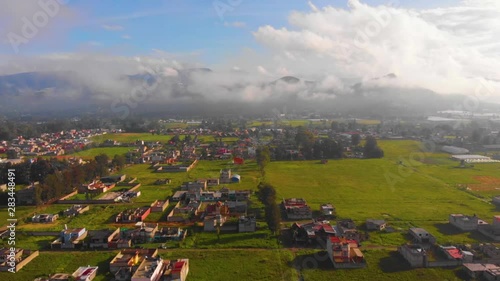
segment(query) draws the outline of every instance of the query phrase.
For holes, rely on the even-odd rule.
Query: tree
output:
[[[109,175],[109,157],[105,154],[103,153],[96,156],[95,155],[96,168],[96,172],[97,176],[101,177]]]
[[[359,145],[361,140],[361,136],[358,134],[354,134],[352,135],[351,136],[351,143],[353,146],[357,146]]]
[[[379,147],[376,140],[374,136],[369,136],[366,138],[366,142],[364,148],[364,157],[367,158],[381,158],[385,155],[384,154],[383,150]]]
[[[314,135],[313,133],[303,126],[299,126],[297,129],[297,133],[295,137],[295,139],[296,143],[300,146],[307,147],[312,147],[312,144],[313,146],[315,140]]]
[[[265,213],[266,221],[270,230],[275,234],[277,234],[280,229],[281,217],[281,213],[279,207],[276,203],[276,202],[271,203],[273,204],[266,205],[265,209]]]
[[[112,162],[113,166],[117,168],[119,170],[123,169],[125,166],[126,161],[125,156],[121,155],[114,155]]]
[[[258,197],[261,202],[266,205],[276,201],[276,192],[273,186],[267,183],[260,183],[258,186]]]
[[[270,152],[269,147],[265,146],[260,146],[262,147],[257,148],[256,153],[256,160],[259,167],[260,171],[263,177],[265,174],[265,169],[268,164],[270,161]]]

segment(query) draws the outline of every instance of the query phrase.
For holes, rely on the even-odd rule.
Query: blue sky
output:
[[[57,38],[57,43],[31,44],[22,47],[24,52],[32,54],[77,52],[83,50],[109,53],[128,56],[151,54],[155,49],[181,57],[192,56],[208,64],[214,63],[228,57],[237,55],[242,49],[249,48],[259,51],[263,51],[262,47],[257,44],[252,33],[262,26],[269,25],[277,28],[288,27],[288,17],[291,11],[310,11],[307,1],[274,0],[161,0],[139,1],[135,0],[105,1],[69,0],[67,5],[74,11],[78,18],[77,22]],[[402,0],[391,2],[403,7],[416,8],[430,8],[450,5],[459,1],[442,0],[438,1],[425,0],[417,1]],[[340,8],[347,8],[347,1],[336,0],[332,1],[316,0],[313,3],[318,7],[329,5]],[[364,0],[363,2],[372,5],[386,4],[392,1],[372,0]],[[218,13],[216,6],[220,9]]]

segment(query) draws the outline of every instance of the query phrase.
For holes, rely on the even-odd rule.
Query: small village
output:
[[[500,276],[500,251],[494,243],[500,241],[500,215],[495,215],[491,223],[475,215],[449,214],[448,226],[459,233],[474,232],[483,235],[485,243],[451,243],[438,239],[424,228],[416,226],[403,228],[385,215],[362,220],[344,215],[346,209],[338,207],[339,200],[323,200],[313,197],[314,207],[300,193],[287,197],[273,196],[278,213],[273,216],[268,214],[268,204],[263,196],[265,186],[249,187],[247,181],[256,182],[245,171],[251,164],[254,172],[264,174],[265,170],[260,163],[264,142],[269,148],[273,159],[296,162],[307,161],[307,157],[317,157],[317,164],[326,168],[334,161],[322,156],[336,151],[306,154],[302,148],[285,137],[288,133],[283,130],[264,130],[264,135],[252,136],[252,130],[224,133],[210,130],[176,129],[165,132],[151,132],[151,137],[160,136],[168,141],[135,140],[127,143],[112,140],[113,136],[120,136],[123,132],[101,129],[97,130],[63,132],[43,135],[40,139],[18,139],[2,144],[7,158],[2,160],[5,166],[33,167],[45,162],[64,178],[65,165],[74,171],[80,169],[91,176],[54,197],[40,197],[40,192],[47,185],[36,180],[16,191],[16,201],[20,206],[41,204],[47,207],[41,212],[37,211],[24,219],[21,227],[45,246],[38,249],[17,249],[15,259],[17,272],[37,258],[41,251],[60,253],[78,251],[113,251],[117,254],[105,266],[107,272],[102,272],[102,264],[82,264],[71,272],[56,272],[34,280],[93,280],[98,272],[116,280],[189,280],[188,273],[194,269],[192,259],[182,256],[171,258],[164,253],[184,247],[193,247],[198,235],[211,235],[216,246],[225,237],[238,234],[262,237],[275,237],[279,247],[293,249],[312,249],[326,253],[330,269],[339,270],[368,268],[372,265],[365,255],[375,247],[387,247],[370,245],[371,237],[381,237],[386,234],[401,233],[407,242],[393,247],[398,258],[411,268],[462,268],[462,273],[474,279],[497,280]],[[301,132],[333,141],[344,157],[362,161],[367,157],[361,141],[371,137],[380,140],[388,138],[376,133],[373,126],[367,126],[365,132],[359,129],[338,133],[330,129]],[[497,163],[495,154],[489,157],[470,154],[466,148],[458,149],[455,142],[441,148],[459,167],[466,168],[474,163]],[[89,213],[116,206],[108,219],[96,228],[86,223],[84,219]],[[94,159],[78,156],[78,151],[115,148],[126,148],[123,154],[115,157],[98,155]],[[211,168],[210,177],[191,177],[192,173],[218,162],[217,170]],[[11,257],[7,248],[3,248],[0,271],[6,271]],[[148,175],[148,181],[140,180],[141,175],[121,172],[144,166],[140,172]],[[500,195],[491,199],[489,203],[500,205]],[[0,237],[7,238],[9,232],[7,228],[0,233]],[[396,142],[401,140],[390,137],[389,141]],[[69,144],[78,146],[77,150],[70,148]],[[187,176],[190,181],[178,181]],[[301,134],[300,128],[294,134]],[[417,136],[408,139],[418,140]]]

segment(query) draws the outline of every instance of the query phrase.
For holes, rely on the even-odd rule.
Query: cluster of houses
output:
[[[490,244],[446,246],[438,245],[435,237],[424,229],[420,228],[410,228],[409,233],[412,239],[411,243],[398,247],[398,251],[411,266],[415,268],[420,267],[433,267],[462,266],[464,270],[470,278],[483,278],[486,280],[500,280],[500,249],[494,245]],[[454,214],[450,214],[448,219],[450,225],[463,232],[477,231],[495,241],[500,241],[500,216],[494,216],[492,225],[474,215]]]
[[[73,217],[81,214],[89,210],[91,208],[87,205],[74,205],[62,211],[63,216],[68,217]],[[31,218],[31,222],[36,223],[50,223],[54,222],[59,218],[59,214],[50,214],[47,213],[43,214],[36,214]]]
[[[18,159],[23,156],[39,156],[43,155],[50,156],[54,156],[72,153],[75,151],[81,150],[91,143],[90,138],[94,136],[101,135],[107,133],[108,131],[104,129],[93,129],[89,130],[72,130],[53,133],[45,133],[40,135],[40,137],[26,139],[21,136],[8,142],[3,142],[0,146],[0,153],[6,153],[8,159]]]
[[[187,234],[186,230],[178,227],[163,227],[156,223],[150,223],[138,222],[130,227],[121,227],[114,229],[88,230],[85,228],[78,228],[68,229],[66,225],[59,233],[58,237],[50,243],[51,249],[82,249],[86,248],[95,249],[118,249],[129,248],[136,244],[157,242],[178,241],[183,241]]]
[[[335,268],[362,268],[367,265],[363,254],[360,249],[361,243],[366,237],[359,232],[356,225],[352,219],[343,219],[337,220],[337,225],[332,225],[327,219],[332,219],[336,218],[336,208],[332,203],[321,204],[319,210],[320,218],[303,223],[296,222],[291,225],[290,230],[291,238],[293,243],[312,244],[319,245],[325,249],[328,253],[329,258]],[[285,214],[286,218],[291,219],[302,220],[311,219],[313,215],[312,209],[307,204],[305,200],[300,198],[290,198],[282,200],[282,208]]]
[[[449,219],[449,223],[462,231],[474,231],[476,230],[494,241],[500,241],[500,215],[494,216],[491,224],[490,224],[474,215],[470,216],[461,214],[450,214]]]
[[[189,271],[189,259],[177,259],[167,260],[160,257],[157,249],[122,249],[109,263],[109,273],[114,276],[112,279],[118,281],[186,281]],[[91,281],[96,277],[99,267],[90,265],[77,268],[72,274],[62,273],[57,273],[53,274],[48,277],[41,277],[34,280],[36,281],[64,281],[72,280]]]

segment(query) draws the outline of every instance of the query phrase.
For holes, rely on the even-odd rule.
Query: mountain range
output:
[[[106,113],[112,104],[121,102],[135,112],[168,112],[200,115],[214,113],[220,113],[222,109],[231,114],[266,114],[277,108],[286,108],[290,111],[343,112],[364,113],[368,115],[426,115],[441,110],[459,109],[467,96],[461,95],[441,95],[425,88],[395,86],[395,83],[384,83],[398,80],[398,76],[392,73],[366,81],[356,83],[343,89],[325,86],[321,81],[304,80],[294,76],[286,76],[270,81],[250,81],[246,80],[220,81],[214,78],[218,73],[208,68],[193,68],[174,71],[175,76],[159,72],[122,75],[108,83],[99,80],[83,79],[75,72],[28,72],[0,76],[0,97],[3,101],[0,105],[0,109],[6,113],[41,112],[79,112],[89,110]],[[127,92],[135,88],[141,89],[142,96],[127,96]],[[481,107],[499,109],[499,105],[483,103]]]

